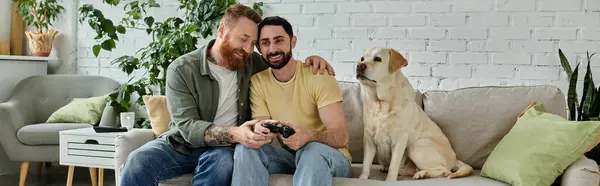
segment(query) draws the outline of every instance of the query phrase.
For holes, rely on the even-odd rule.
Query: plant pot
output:
[[[58,33],[57,31],[51,29],[47,32],[41,33],[35,33],[30,31],[26,31],[25,33],[29,41],[29,46],[28,46],[31,51],[33,56],[37,56],[48,57],[52,49],[54,39]]]

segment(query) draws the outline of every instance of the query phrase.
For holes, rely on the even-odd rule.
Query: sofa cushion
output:
[[[439,178],[435,178],[420,180],[414,180],[410,177],[399,177],[397,181],[388,182],[384,181],[387,175],[388,174],[378,171],[382,168],[378,165],[373,165],[371,168],[371,175],[369,180],[362,180],[358,178],[362,170],[362,164],[352,164],[351,171],[351,178],[343,178],[337,177],[333,179],[333,186],[366,186],[364,185],[372,186],[440,186],[438,185],[450,186],[510,186],[502,182],[480,176],[480,170],[476,170],[468,177],[455,179]],[[292,186],[293,182],[293,174],[272,174],[269,179],[269,185],[274,186]],[[190,186],[193,175],[191,174],[185,174],[185,175],[177,177],[159,184],[159,186]]]
[[[21,128],[17,131],[17,137],[20,142],[27,145],[59,145],[59,131],[66,130],[84,128],[88,127],[92,127],[92,125],[84,123],[44,123],[38,124],[28,125]]]
[[[155,136],[159,136],[168,130],[169,124],[171,121],[171,117],[168,108],[166,97],[165,95],[153,96],[146,95],[142,97],[147,111],[148,117],[151,123],[152,130]]]
[[[536,104],[530,108],[519,118],[514,126],[504,138],[497,144],[495,148],[489,156],[482,169],[482,176],[498,180],[514,185],[535,185],[540,186],[551,185],[560,174],[571,164],[584,154],[585,149],[592,143],[595,138],[600,127],[600,122],[596,121],[570,121],[563,117],[547,113],[543,104]]]
[[[498,143],[509,131],[515,123],[518,115],[533,101],[544,104],[549,113],[555,114],[566,118],[566,103],[564,94],[555,86],[547,85],[541,85],[539,86],[528,86],[480,87],[466,88],[448,91],[429,91],[423,94],[423,106],[426,113],[433,121],[435,121],[449,139],[453,148],[457,154],[457,158],[477,169],[481,168],[489,155]]]
[[[50,116],[46,121],[46,123],[87,123],[93,125],[99,123],[100,119],[108,101],[108,97],[107,95],[101,96],[85,98],[73,98],[73,100],[66,105],[53,112]]]
[[[349,150],[352,157],[352,162],[359,163],[363,161],[363,140],[364,136],[363,113],[362,100],[360,95],[361,89],[359,82],[343,81],[338,81],[343,99],[343,110],[348,132],[349,132]],[[416,101],[421,108],[422,106],[422,96],[420,92],[416,91],[415,96]],[[374,158],[374,163],[377,163],[377,158]]]

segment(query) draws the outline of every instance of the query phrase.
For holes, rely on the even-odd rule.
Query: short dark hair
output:
[[[248,18],[257,24],[263,20],[257,11],[247,6],[238,3],[230,6],[226,9],[223,17],[222,18],[222,22],[226,24],[226,25],[230,24],[233,25],[237,22],[239,18],[244,17]]]
[[[261,32],[262,28],[267,25],[282,26],[283,28],[289,36],[291,39],[293,36],[293,29],[290,23],[285,19],[279,16],[271,16],[265,18],[259,23],[258,28],[258,38],[260,41]]]

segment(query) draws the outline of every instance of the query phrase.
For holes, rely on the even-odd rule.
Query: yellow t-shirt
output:
[[[324,131],[325,127],[322,122],[319,115],[319,109],[330,104],[342,101],[339,85],[334,77],[327,74],[313,74],[310,67],[305,67],[301,61],[296,61],[297,65],[296,72],[293,78],[287,82],[280,82],[276,80],[270,68],[256,74],[251,78],[250,93],[250,104],[253,118],[264,116],[277,120],[286,121],[303,130]],[[351,158],[347,144],[346,147],[338,149],[351,161]]]

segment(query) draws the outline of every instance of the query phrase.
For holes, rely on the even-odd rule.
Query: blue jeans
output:
[[[205,151],[201,150],[193,150],[189,156],[179,153],[169,146],[164,138],[159,138],[145,144],[131,153],[124,164],[120,185],[125,186],[156,186],[161,182],[167,180],[189,173],[194,173],[192,184],[194,186],[230,185],[233,168],[233,148],[229,147],[225,147],[207,148]]]
[[[324,144],[315,142],[310,142],[295,152],[267,144],[258,149],[252,149],[239,144],[236,147],[234,155],[234,165],[232,186],[264,186],[268,185],[269,174],[293,174],[293,185],[312,185],[325,186],[332,185],[333,177],[350,177],[350,168],[351,164],[344,154],[338,150]]]

